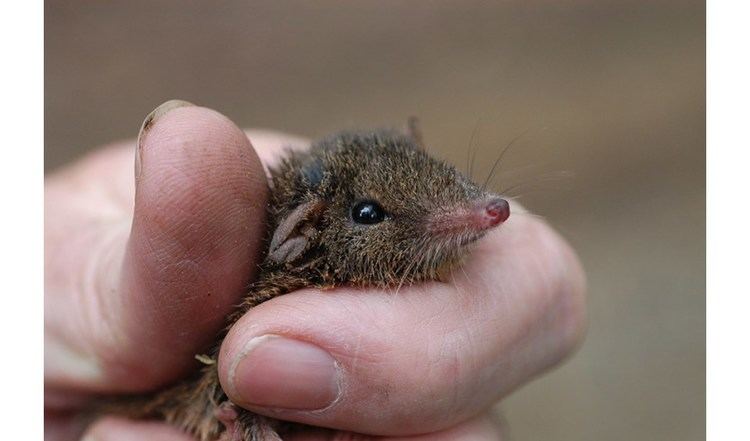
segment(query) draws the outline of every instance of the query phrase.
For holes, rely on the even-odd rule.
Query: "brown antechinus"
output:
[[[293,152],[277,167],[271,170],[272,189],[268,211],[269,234],[266,253],[256,280],[238,308],[228,317],[227,326],[208,356],[198,357],[206,365],[190,378],[148,397],[126,398],[111,406],[115,412],[129,417],[162,419],[183,429],[202,441],[261,441],[280,440],[279,432],[289,425],[254,414],[232,404],[220,386],[216,363],[220,345],[229,327],[252,307],[280,295],[305,287],[328,288],[341,285],[387,287],[438,279],[440,273],[457,265],[471,244],[510,216],[510,208],[506,200],[485,191],[451,166],[430,156],[424,151],[420,133],[415,124],[410,124],[408,133],[386,130],[341,133],[319,141],[305,152]]]

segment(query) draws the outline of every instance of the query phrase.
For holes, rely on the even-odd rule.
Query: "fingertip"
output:
[[[555,365],[573,353],[582,343],[585,337],[587,326],[586,292],[587,286],[585,271],[579,258],[568,241],[544,220],[532,215],[516,216],[507,231],[499,231],[484,244],[485,248],[504,249],[508,252],[487,253],[488,258],[482,264],[477,261],[473,262],[468,271],[478,277],[479,272],[488,272],[490,265],[502,267],[504,271],[497,273],[498,279],[510,280],[514,279],[524,287],[518,293],[533,293],[532,301],[537,310],[530,309],[524,324],[525,328],[535,328],[542,319],[554,326],[554,332],[550,332],[547,340],[545,369]],[[517,302],[523,301],[518,297]]]
[[[184,101],[172,100],[161,105],[151,112],[144,122],[138,137],[137,157],[141,165],[148,164],[151,172],[160,171],[164,165],[192,167],[196,167],[205,172],[195,177],[209,177],[218,174],[224,178],[233,171],[232,164],[242,168],[243,176],[253,178],[264,175],[256,173],[261,170],[258,154],[242,131],[228,118],[215,110],[190,104]]]
[[[548,285],[558,287],[553,292],[553,309],[559,320],[557,351],[558,357],[550,363],[553,365],[575,353],[583,345],[588,327],[587,304],[587,293],[588,285],[585,270],[581,261],[567,240],[549,226],[545,224],[549,238],[550,261],[557,263],[556,269],[550,270],[550,281]]]
[[[162,116],[175,109],[181,107],[191,107],[195,105],[184,100],[174,99],[165,102],[158,106],[145,117],[138,134],[136,144],[137,148],[135,162],[135,173],[136,177],[140,174],[140,170],[142,146],[145,137],[151,128]]]

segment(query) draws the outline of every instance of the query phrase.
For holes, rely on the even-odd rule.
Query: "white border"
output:
[[[43,4],[39,1],[5,2],[0,9],[0,52],[3,66],[0,70],[0,130],[2,128],[0,170],[0,292],[3,304],[0,310],[2,365],[2,397],[0,401],[0,417],[2,421],[2,438],[32,440],[43,438],[43,214]]]
[[[707,174],[708,178],[707,233],[708,286],[707,307],[707,410],[708,440],[750,440],[748,428],[750,388],[750,345],[748,329],[750,325],[750,291],[746,277],[750,272],[750,194],[748,184],[750,169],[750,73],[750,7],[747,2],[710,1],[707,10],[708,33],[707,51],[708,103],[707,129],[708,149]]]
[[[748,439],[747,421],[750,371],[748,328],[750,321],[750,290],[744,276],[750,265],[750,241],[747,233],[750,222],[748,175],[750,171],[750,128],[747,121],[750,116],[750,46],[750,6],[746,3],[713,0],[708,5],[708,269],[708,431],[710,440]],[[0,13],[0,51],[4,60],[0,75],[3,101],[0,112],[4,156],[0,166],[0,195],[3,209],[0,218],[0,263],[3,285],[3,306],[0,310],[4,378],[0,414],[4,420],[3,439],[42,439],[42,264],[43,68],[43,2],[23,1],[4,5]]]

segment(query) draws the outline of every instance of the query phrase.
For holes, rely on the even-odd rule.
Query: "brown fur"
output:
[[[464,255],[467,245],[483,235],[484,231],[468,229],[437,237],[426,228],[431,218],[462,210],[490,196],[452,167],[427,155],[422,149],[418,130],[412,125],[411,136],[392,131],[351,132],[341,133],[318,142],[308,152],[291,154],[272,174],[272,190],[269,208],[269,248],[257,279],[236,311],[228,317],[227,329],[249,309],[274,297],[305,287],[328,287],[342,285],[397,286],[427,279],[436,279],[441,269],[454,264]],[[279,422],[233,407],[219,385],[216,359],[224,331],[209,354],[214,363],[205,366],[193,376],[166,390],[147,397],[123,399],[109,409],[134,418],[156,418],[170,422],[204,441],[266,441],[280,439],[275,432]],[[351,219],[352,206],[362,200],[377,201],[388,213],[385,221],[372,225],[357,224]]]

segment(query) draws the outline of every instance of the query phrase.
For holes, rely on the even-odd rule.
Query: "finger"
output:
[[[86,428],[88,422],[74,413],[58,412],[44,408],[44,441],[75,441],[80,440],[81,435]]]
[[[443,431],[409,437],[390,437],[384,438],[313,428],[307,428],[284,437],[289,441],[368,441],[377,439],[383,441],[503,441],[504,430],[502,422],[493,413],[487,413]],[[195,441],[193,438],[176,428],[165,423],[146,421],[135,421],[113,417],[106,417],[97,421],[89,427],[81,441],[131,441],[149,440],[172,441]]]
[[[61,387],[106,391],[124,390],[133,391],[149,389],[170,381],[192,368],[193,356],[213,342],[226,317],[253,276],[265,231],[266,179],[260,162],[244,133],[225,117],[211,110],[199,107],[166,105],[157,109],[144,125],[137,151],[134,210],[131,218],[118,218],[114,209],[93,221],[79,222],[79,231],[64,230],[69,237],[48,253],[49,285],[45,300],[46,369],[45,378],[50,388]],[[98,193],[107,193],[107,182],[92,183],[89,179],[88,187],[99,185]]]
[[[256,267],[255,262],[265,230],[266,182],[257,157],[244,134],[231,121],[211,110],[194,107],[180,107],[144,124],[137,155],[135,213],[120,281],[124,294],[122,327],[131,342],[130,346],[144,356],[131,361],[134,368],[160,380],[159,373],[149,373],[150,357],[160,357],[168,372],[170,364],[178,372],[194,354],[212,343],[227,314],[247,285]],[[143,323],[148,323],[152,329],[144,328]]]
[[[176,428],[165,423],[146,421],[134,421],[118,418],[110,417],[106,417],[94,423],[87,431],[81,441],[137,441],[148,440],[171,441],[195,441],[195,439]]]
[[[412,441],[501,441],[506,439],[503,422],[492,413],[487,413],[442,431],[414,436],[400,437],[379,437],[322,429],[312,428],[284,438],[289,441]]]
[[[544,223],[530,216],[517,216],[478,243],[465,266],[453,275],[451,283],[434,283],[402,288],[398,294],[382,290],[337,289],[330,291],[305,290],[282,296],[252,309],[233,327],[223,344],[219,364],[222,386],[234,402],[259,413],[308,424],[382,435],[399,435],[446,428],[481,412],[503,395],[562,360],[580,341],[584,325],[583,276],[578,261],[566,243]]]
[[[476,417],[452,427],[438,432],[406,437],[386,437],[383,441],[500,441],[505,440],[503,424],[495,415],[488,413],[487,414]]]

